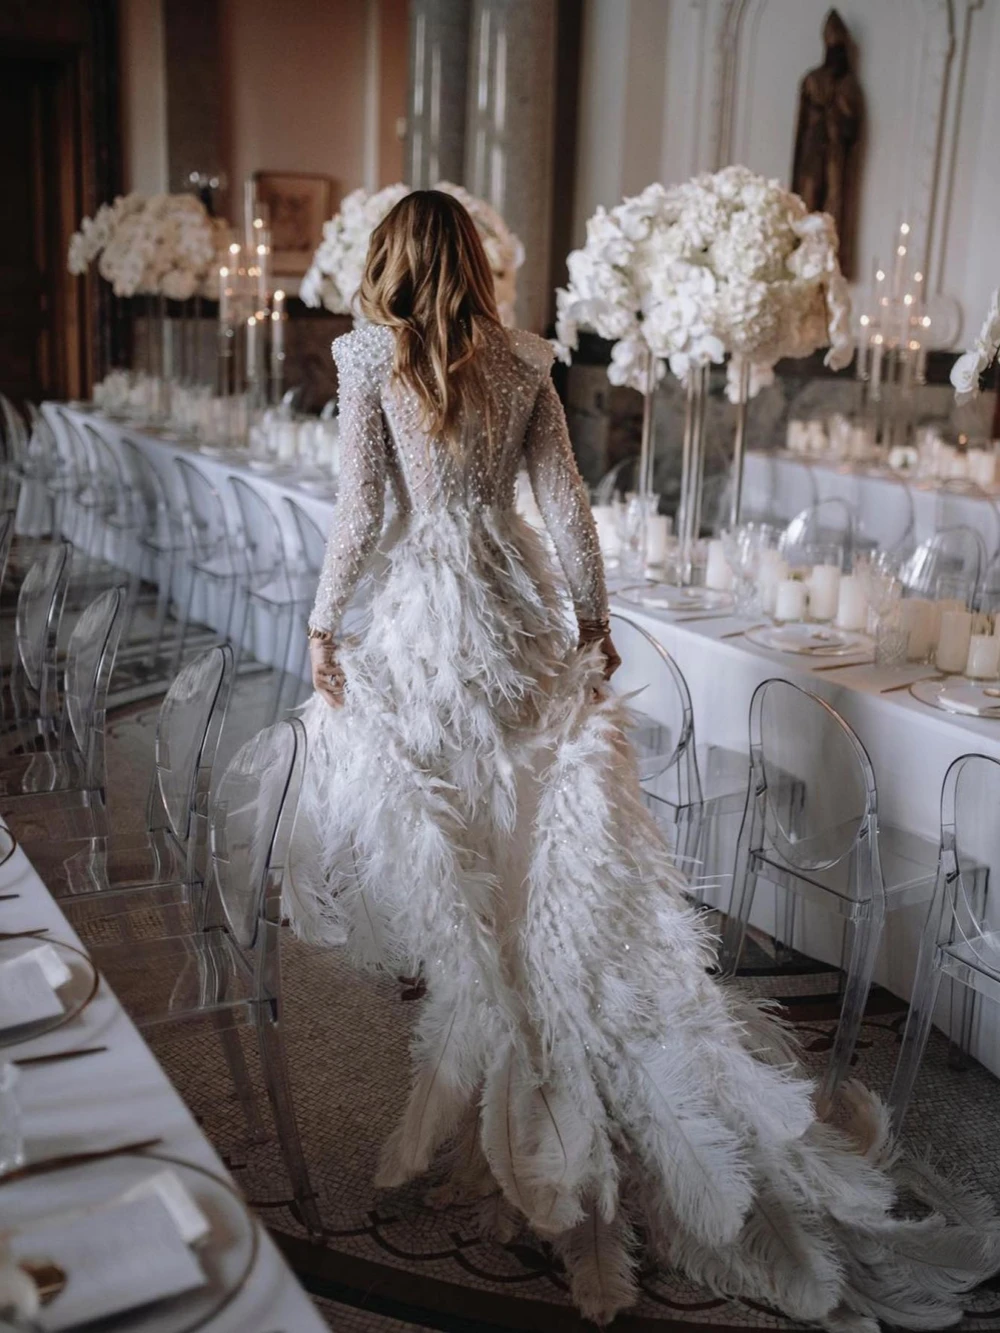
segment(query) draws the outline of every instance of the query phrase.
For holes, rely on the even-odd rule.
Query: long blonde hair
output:
[[[417,190],[402,198],[372,233],[360,295],[360,309],[368,320],[391,327],[396,333],[394,376],[415,393],[420,405],[422,424],[429,433],[458,447],[463,422],[478,412],[491,438],[487,386],[479,354],[489,329],[500,327],[492,273],[476,228],[464,205],[448,194],[434,190]]]

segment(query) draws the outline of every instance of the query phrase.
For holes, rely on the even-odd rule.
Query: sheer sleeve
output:
[[[340,388],[340,471],[337,500],[310,622],[311,628],[334,631],[367,566],[382,532],[386,475],[386,443],[378,367],[357,345],[358,333],[336,340],[332,349],[338,367]]]
[[[535,498],[555,547],[572,596],[578,621],[603,621],[609,613],[602,556],[587,493],[573,454],[564,412],[551,379],[546,375],[540,387],[528,425],[525,440],[525,459]]]

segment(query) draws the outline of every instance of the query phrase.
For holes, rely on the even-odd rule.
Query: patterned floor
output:
[[[286,938],[283,943],[287,1044],[304,1145],[328,1232],[325,1244],[311,1242],[294,1215],[276,1141],[252,1144],[212,1033],[197,1031],[154,1040],[162,1062],[337,1333],[401,1333],[426,1328],[461,1333],[491,1333],[511,1329],[555,1333],[591,1328],[569,1306],[563,1274],[547,1250],[528,1235],[504,1245],[484,1240],[472,1209],[433,1212],[422,1201],[427,1184],[377,1196],[370,1185],[380,1144],[394,1123],[407,1089],[407,1037],[419,999],[394,980],[359,975],[337,954]],[[971,1171],[1000,1201],[1000,1083],[977,1066],[960,1073],[949,1070],[946,1042],[934,1037],[909,1121],[917,1146],[929,1148],[939,1164]],[[799,1327],[758,1306],[717,1300],[671,1273],[644,1272],[641,1303],[612,1326],[623,1333]],[[803,1042],[806,1060],[819,1068],[825,1057],[836,1015],[834,974],[805,962],[796,975],[779,975],[767,950],[758,942],[747,984],[758,993],[783,998]],[[110,728],[110,766],[115,825],[123,829],[141,826],[156,708],[146,706],[114,718]],[[875,1089],[886,1090],[905,1012],[893,997],[876,992],[870,1005],[858,1057],[858,1075]],[[227,755],[259,722],[267,681],[242,681],[223,746]],[[964,1328],[1000,1330],[1000,1287],[976,1295]],[[252,1069],[257,1069],[252,1040],[246,1046]]]

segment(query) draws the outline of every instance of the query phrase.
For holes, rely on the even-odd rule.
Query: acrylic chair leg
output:
[[[756,844],[757,820],[755,810],[748,809],[745,813],[738,841],[734,865],[732,889],[728,915],[725,922],[720,959],[720,970],[725,977],[735,975],[743,948],[745,934],[755,894],[758,875],[754,850]]]
[[[934,1011],[942,975],[937,965],[936,949],[925,951],[919,959],[908,1015],[901,1046],[888,1097],[894,1133],[899,1133],[905,1117],[930,1033]]]
[[[856,1046],[872,981],[876,959],[882,936],[883,916],[873,914],[850,923],[846,982],[843,1001],[830,1058],[819,1091],[818,1105],[821,1111],[829,1105],[835,1091],[849,1070]]]
[[[776,932],[774,941],[776,962],[779,966],[787,965],[791,962],[794,951],[794,936],[797,899],[797,895],[786,886],[776,885],[775,924]],[[781,905],[780,914],[778,908],[779,901]]]
[[[289,632],[291,628],[293,613],[292,608],[281,607],[274,616],[275,642],[281,655],[280,665],[275,665],[274,669],[276,678],[273,692],[270,719],[272,725],[277,722],[281,714],[281,708],[288,671],[288,661],[291,633],[286,640],[282,635],[287,611],[289,616]]]
[[[233,602],[239,601],[239,612],[234,617],[232,601],[226,627],[225,636],[232,644],[234,656],[233,681],[237,681],[244,650],[244,642],[249,632],[256,634],[257,626],[255,610],[252,612],[249,587],[233,588]]]
[[[268,1131],[262,1120],[250,1073],[248,1069],[238,1028],[233,1024],[229,1015],[222,1013],[215,1015],[215,1025],[233,1084],[249,1132],[251,1143],[262,1143],[268,1140]]]
[[[263,1072],[276,1124],[281,1152],[290,1178],[296,1202],[301,1211],[302,1220],[311,1234],[323,1234],[323,1227],[304,1154],[289,1080],[285,1047],[278,1020],[261,1005],[257,1010],[256,1023]]]
[[[193,606],[196,578],[196,572],[192,564],[187,569],[188,582],[185,594],[181,622],[178,633],[177,642],[171,667],[171,674],[176,675],[181,668]]]
[[[977,993],[956,979],[951,978],[951,1017],[948,1054],[948,1067],[958,1073],[967,1070],[972,1062],[971,1051],[976,1009]],[[956,1009],[958,1013],[957,1026],[954,1020]]]
[[[173,588],[173,581],[175,570],[175,561],[172,553],[157,559],[157,595],[154,630],[150,655],[148,660],[150,671],[154,670],[163,650],[163,642]]]

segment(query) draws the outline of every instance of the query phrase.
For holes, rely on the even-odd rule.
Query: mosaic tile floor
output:
[[[378,1196],[370,1185],[379,1148],[397,1117],[407,1086],[407,1038],[417,1003],[392,979],[358,975],[339,954],[285,938],[282,951],[288,1052],[304,1145],[328,1233],[325,1245],[310,1241],[289,1207],[289,1190],[275,1140],[252,1144],[212,1033],[156,1036],[153,1047],[336,1333],[404,1333],[427,1329],[487,1333],[510,1329],[560,1333],[590,1328],[569,1305],[563,1275],[547,1250],[528,1235],[504,1246],[482,1240],[470,1210],[430,1211],[421,1200],[427,1184]],[[1000,1200],[1000,1083],[977,1065],[961,1073],[948,1069],[946,1042],[935,1033],[910,1117],[915,1147],[929,1147],[939,1165],[971,1169],[982,1186]],[[793,1329],[799,1327],[758,1306],[718,1300],[669,1273],[644,1273],[641,1303],[612,1326],[623,1333],[665,1333],[669,1330]],[[756,993],[783,998],[803,1043],[806,1061],[819,1068],[825,1058],[836,1015],[835,975],[819,967],[779,976],[759,942],[748,984]],[[109,758],[114,824],[123,829],[141,827],[156,708],[148,705],[111,719]],[[887,1089],[905,1010],[895,998],[878,991],[872,998],[858,1053],[858,1076],[878,1090]],[[223,758],[259,725],[268,682],[259,678],[241,682],[223,744]],[[1000,1330],[1000,1286],[971,1298],[965,1329]],[[251,1068],[257,1070],[252,1040],[246,1044]]]

